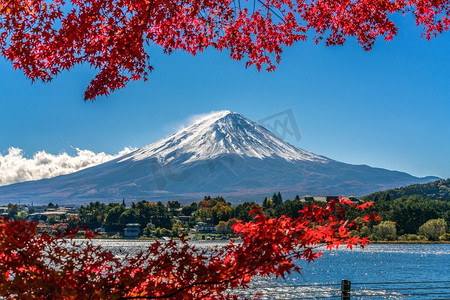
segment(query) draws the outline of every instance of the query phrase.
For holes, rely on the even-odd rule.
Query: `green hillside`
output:
[[[384,191],[373,193],[362,197],[362,200],[367,201],[374,201],[378,199],[386,198],[386,196],[391,199],[396,199],[405,196],[419,195],[429,199],[440,200],[450,200],[450,179],[441,179],[443,180],[434,181],[429,183],[421,184],[416,184],[400,188]],[[386,195],[389,194],[389,196]]]

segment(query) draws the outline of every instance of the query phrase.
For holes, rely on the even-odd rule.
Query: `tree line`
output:
[[[429,199],[440,200],[450,200],[450,179],[443,179],[427,183],[410,185],[405,187],[398,188],[385,191],[382,191],[370,194],[361,198],[364,201],[376,201],[381,199],[388,194],[391,199],[397,199],[406,196],[422,196]]]
[[[176,236],[187,232],[200,222],[204,222],[216,227],[218,233],[230,233],[232,224],[240,220],[245,222],[252,221],[252,216],[248,214],[252,209],[260,208],[265,216],[271,218],[278,218],[284,215],[294,219],[299,217],[299,211],[312,201],[303,201],[298,195],[292,200],[285,200],[279,191],[271,197],[265,197],[261,204],[254,202],[246,202],[234,205],[222,197],[214,197],[206,196],[203,200],[189,204],[183,205],[178,201],[170,201],[166,204],[143,201],[133,204],[129,207],[116,203],[104,204],[97,202],[81,207],[79,213],[79,225],[87,225],[91,228],[103,227],[107,232],[119,232],[129,223],[139,223],[145,235],[150,236],[159,236],[163,235]],[[361,228],[359,235],[375,240],[419,240],[423,239],[436,240],[441,239],[448,240],[450,236],[447,232],[450,221],[450,201],[430,199],[422,196],[404,196],[393,200],[389,192],[374,198],[374,207],[370,212],[380,215],[381,223],[372,222]],[[350,208],[346,213],[347,218],[358,220],[362,218],[361,212]],[[434,233],[430,233],[425,228],[434,228]],[[318,202],[311,202],[320,205],[324,203]]]
[[[447,224],[450,224],[450,201],[446,200],[440,200],[429,198],[419,195],[402,196],[398,198],[393,198],[390,192],[385,192],[376,194],[373,199],[374,205],[373,211],[379,214],[382,221],[380,224],[375,224],[361,229],[361,234],[369,237],[373,240],[398,240],[412,241],[425,239],[432,240],[450,240],[450,234],[447,233],[449,229]]]
[[[91,229],[101,228],[111,235],[122,232],[128,223],[138,223],[143,235],[151,237],[172,236],[177,237],[184,234],[188,234],[197,224],[206,223],[209,227],[214,227],[219,234],[230,234],[232,225],[239,221],[247,222],[253,221],[253,217],[249,214],[252,209],[260,209],[267,218],[278,218],[285,216],[295,219],[301,216],[299,212],[309,203],[323,205],[323,202],[306,201],[297,195],[293,200],[285,200],[279,191],[270,197],[265,197],[261,203],[251,202],[246,202],[234,205],[222,197],[215,197],[205,196],[203,200],[189,204],[183,205],[178,201],[168,201],[165,205],[161,202],[153,203],[143,200],[128,206],[124,203],[107,203],[93,202],[80,207],[78,216],[70,216],[66,219],[48,217],[46,222],[53,225],[60,222],[66,223],[72,228],[79,226],[86,226]],[[450,201],[429,198],[419,195],[404,196],[397,198],[392,197],[391,190],[370,195],[362,199],[374,201],[374,206],[369,212],[380,215],[381,223],[372,222],[360,228],[359,236],[368,237],[372,240],[399,240],[414,241],[426,239],[431,240],[450,240],[448,224],[450,224]],[[361,220],[363,213],[354,209],[348,209],[345,216],[349,219]],[[16,205],[10,204],[9,217],[20,219],[24,218]]]

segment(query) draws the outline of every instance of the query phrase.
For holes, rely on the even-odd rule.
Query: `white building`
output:
[[[203,222],[199,222],[195,227],[195,230],[200,233],[215,233],[216,231],[216,229],[214,225],[212,224],[208,224]]]

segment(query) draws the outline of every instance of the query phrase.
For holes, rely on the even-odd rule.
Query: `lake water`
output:
[[[260,299],[340,299],[340,285],[342,278],[352,281],[352,299],[450,299],[450,244],[372,244],[363,250],[358,248],[349,250],[343,248],[332,252],[325,251],[323,257],[312,263],[298,262],[302,269],[302,274],[293,274],[284,280],[277,280],[273,278],[256,278],[250,289],[237,292],[243,296],[250,296],[258,292]],[[134,240],[95,240],[94,242],[101,245],[119,255],[121,250],[128,253],[133,253],[145,249],[149,242]],[[199,248],[212,247],[223,243],[206,241],[195,243]]]

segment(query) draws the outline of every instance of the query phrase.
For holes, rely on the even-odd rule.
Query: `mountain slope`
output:
[[[410,184],[428,182],[437,177],[418,178],[405,173],[375,168],[363,165],[348,165],[295,147],[285,142],[261,126],[238,114],[227,111],[221,111],[204,116],[192,125],[164,139],[109,162],[74,173],[49,179],[23,183],[0,187],[0,203],[10,202],[59,203],[84,203],[92,201],[121,201],[122,197],[130,201],[146,200],[162,200],[177,199],[184,202],[199,199],[205,195],[222,195],[233,201],[259,200],[268,194],[279,191],[288,196],[307,194],[320,195],[360,195]]]
[[[373,201],[376,197],[380,198],[386,194],[390,194],[391,199],[395,199],[400,198],[404,196],[408,196],[417,195],[436,200],[450,200],[450,179],[440,180],[427,183],[410,185],[405,187],[398,188],[384,191],[377,192],[363,197],[364,200],[369,201]]]

